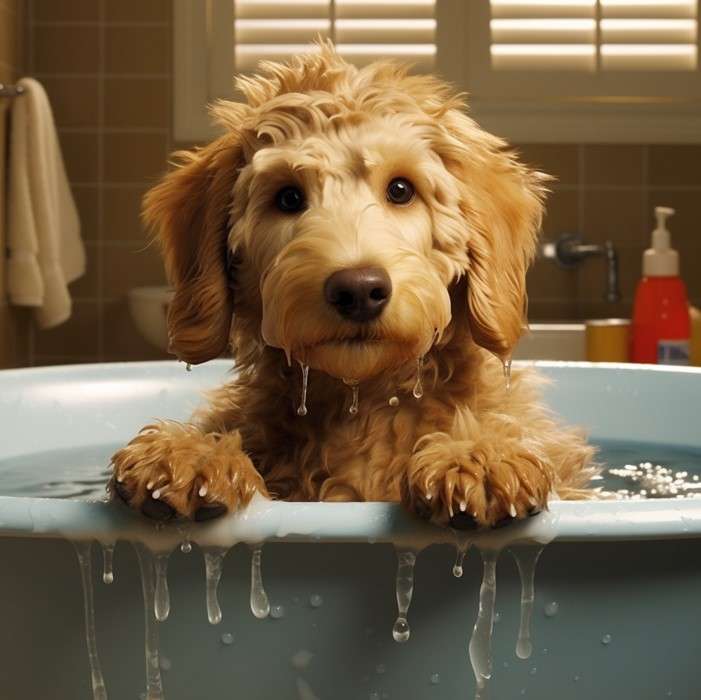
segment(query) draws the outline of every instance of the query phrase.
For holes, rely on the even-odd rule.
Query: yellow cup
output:
[[[593,362],[627,362],[629,358],[629,348],[631,321],[627,319],[601,319],[586,321],[585,327],[586,349],[586,360]]]

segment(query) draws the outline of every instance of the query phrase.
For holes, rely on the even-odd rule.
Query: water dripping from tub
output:
[[[414,571],[416,559],[416,554],[412,551],[398,552],[398,562],[396,580],[396,595],[398,610],[398,616],[394,624],[392,632],[394,640],[398,642],[406,642],[410,637],[410,629],[407,617],[412,598],[414,585]]]
[[[147,547],[140,543],[133,543],[136,551],[141,575],[142,591],[144,603],[145,631],[145,651],[146,673],[146,700],[164,700],[160,663],[159,638],[159,633],[154,611],[155,603],[155,581],[153,555]]]
[[[186,370],[187,372],[191,372],[192,371],[192,367],[191,363],[186,363]]]
[[[83,589],[86,640],[91,677],[91,682],[94,700],[107,700],[107,694],[102,673],[97,650],[95,626],[94,595],[92,575],[91,541],[86,542],[75,542],[74,544],[79,564]]]
[[[170,612],[170,600],[167,579],[167,572],[169,553],[160,554],[154,556],[155,585],[154,606],[154,612],[156,619],[160,622],[167,620]]]
[[[102,579],[105,584],[112,584],[114,580],[113,557],[115,546],[114,544],[103,544],[101,545],[103,556],[103,572]]]
[[[521,600],[520,625],[516,647],[516,655],[522,659],[529,659],[532,653],[532,644],[530,636],[530,631],[534,600],[534,585],[535,569],[543,547],[529,547],[522,549],[515,549],[511,551],[517,564],[521,581]]]
[[[415,383],[412,390],[412,394],[417,400],[422,398],[424,393],[422,379],[423,357],[419,357],[417,360],[417,374],[416,378]]]
[[[219,624],[222,619],[222,614],[217,595],[217,591],[222,572],[224,558],[228,550],[227,548],[217,547],[210,547],[203,550],[205,566],[206,582],[206,601],[207,615],[209,623],[213,625]]]
[[[188,554],[192,551],[192,545],[190,541],[186,540],[181,543],[180,548],[181,552]]]
[[[483,576],[480,589],[478,613],[469,644],[469,655],[476,681],[476,689],[475,700],[485,700],[487,684],[492,674],[491,646],[494,620],[494,610],[496,594],[496,565],[498,557],[498,552],[492,551],[483,551]]]
[[[297,409],[297,415],[302,416],[306,416],[308,412],[306,404],[308,384],[309,366],[300,362],[302,373],[302,391],[300,404]]]
[[[469,548],[469,544],[465,544],[457,547],[455,563],[452,570],[453,576],[460,579],[463,575],[463,562]]]
[[[262,551],[262,546],[257,546],[253,548],[251,562],[251,576],[250,605],[252,613],[256,618],[261,619],[268,617],[270,613],[270,604],[265,590],[263,584],[261,567]]]

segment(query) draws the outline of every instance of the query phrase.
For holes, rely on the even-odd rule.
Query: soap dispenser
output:
[[[685,286],[679,275],[679,255],[671,246],[670,233],[666,224],[668,217],[674,214],[674,209],[666,207],[655,207],[657,225],[652,234],[651,247],[643,253],[643,277],[637,287],[634,304],[632,332],[631,358],[633,362],[682,365],[689,365],[690,345],[690,328],[688,300]]]

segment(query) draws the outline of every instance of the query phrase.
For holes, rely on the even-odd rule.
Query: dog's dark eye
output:
[[[387,188],[387,200],[396,204],[407,204],[413,199],[415,191],[411,182],[404,178],[394,178],[389,184]]]
[[[303,192],[300,188],[293,186],[286,186],[277,192],[275,196],[275,204],[280,211],[287,213],[294,213],[303,209],[305,205],[305,200]]]

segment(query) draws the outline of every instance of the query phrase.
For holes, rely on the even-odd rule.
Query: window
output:
[[[470,94],[471,111],[486,128],[517,141],[701,141],[701,78],[698,21],[700,0],[175,0],[175,133],[177,140],[201,140],[213,136],[204,105],[216,97],[233,97],[233,74],[252,71],[260,59],[281,60],[310,48],[310,42],[318,35],[333,40],[344,57],[360,66],[383,56],[408,60],[419,70],[437,72]]]

